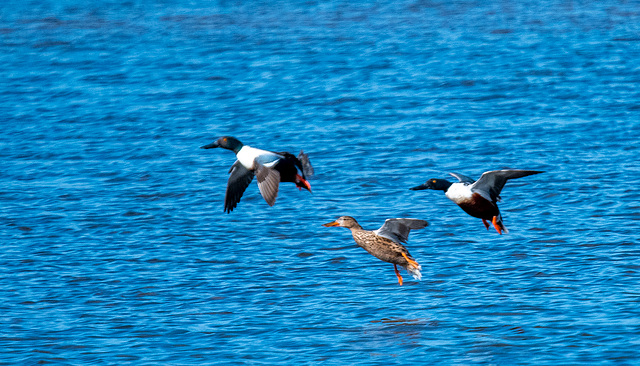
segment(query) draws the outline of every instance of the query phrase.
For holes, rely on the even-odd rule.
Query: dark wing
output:
[[[471,190],[487,192],[494,203],[499,200],[500,193],[507,181],[507,180],[519,178],[535,174],[542,173],[542,171],[516,170],[506,169],[508,170],[502,170],[490,171],[483,173],[481,177],[471,186]]]
[[[254,173],[243,166],[237,159],[236,162],[231,167],[229,171],[230,175],[227,186],[225,197],[225,201],[224,212],[230,213],[238,204],[244,192],[254,177]]]
[[[301,164],[301,170],[303,173],[303,178],[312,177],[314,174],[314,170],[312,166],[308,157],[308,154],[306,154],[301,150],[297,158]]]
[[[471,178],[461,174],[455,173],[448,173],[452,176],[459,180],[459,182],[472,184],[476,181]]]
[[[398,218],[394,219],[387,219],[381,228],[373,232],[378,235],[389,239],[396,242],[406,243],[411,229],[421,229],[428,226],[428,222],[424,220],[405,218]]]
[[[255,172],[258,182],[258,186],[261,194],[269,206],[274,206],[278,192],[280,180],[280,173],[276,170],[255,162],[256,167]]]

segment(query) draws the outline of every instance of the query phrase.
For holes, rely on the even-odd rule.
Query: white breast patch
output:
[[[251,146],[243,146],[236,156],[238,160],[244,167],[250,170],[254,170],[254,162],[257,158],[261,158],[258,160],[264,160],[269,162],[265,166],[273,165],[274,161],[280,157],[273,153],[268,151],[250,147]]]
[[[446,192],[445,195],[451,200],[456,203],[465,202],[471,200],[473,194],[469,186],[462,183],[453,183]]]

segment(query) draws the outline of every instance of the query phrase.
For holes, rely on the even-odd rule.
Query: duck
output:
[[[403,286],[403,279],[397,267],[400,266],[406,270],[417,280],[421,280],[421,265],[411,256],[406,248],[402,243],[406,243],[411,230],[421,229],[428,226],[428,222],[424,220],[405,218],[401,218],[387,219],[383,225],[377,230],[364,230],[353,217],[347,216],[341,216],[336,220],[322,225],[325,227],[344,227],[350,229],[356,244],[364,249],[373,256],[385,262],[392,263],[400,286]]]
[[[222,136],[213,142],[200,147],[204,149],[221,148],[233,151],[237,159],[231,167],[225,195],[224,212],[230,213],[238,204],[244,192],[256,175],[259,191],[269,206],[274,206],[278,192],[280,182],[293,182],[300,190],[305,189],[311,192],[311,188],[306,176],[313,176],[314,172],[307,154],[301,150],[297,157],[287,152],[274,152],[251,147],[240,142],[237,138],[230,136]]]
[[[488,221],[492,223],[497,232],[501,235],[509,232],[504,224],[497,202],[501,201],[500,193],[506,183],[510,179],[520,178],[536,174],[543,173],[543,171],[511,169],[504,169],[484,172],[477,181],[458,173],[448,173],[460,182],[451,182],[444,179],[429,179],[425,184],[410,188],[412,190],[421,190],[428,189],[444,191],[447,198],[455,203],[470,216],[482,219],[484,226],[488,230],[490,225]]]

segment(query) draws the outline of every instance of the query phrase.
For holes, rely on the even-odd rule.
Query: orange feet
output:
[[[496,230],[500,235],[502,235],[502,231],[501,227],[497,222],[497,216],[494,216],[492,220],[492,223]]]
[[[482,221],[486,229],[488,230],[490,225],[483,217]]]
[[[404,258],[406,259],[409,264],[416,268],[420,267],[419,266],[419,265],[416,261],[409,258],[408,257],[405,253],[401,253]]]
[[[306,181],[303,177],[298,174],[296,174],[296,178],[295,183],[297,187],[301,190],[303,188],[307,189],[310,193],[311,191],[311,189],[310,185],[307,180]]]
[[[398,279],[399,285],[402,286],[403,282],[402,275],[401,277],[400,273],[397,268],[396,264],[394,264],[394,267],[395,273]]]

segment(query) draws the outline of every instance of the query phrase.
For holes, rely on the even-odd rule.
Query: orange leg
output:
[[[397,268],[396,264],[394,264],[394,267],[395,273],[398,279],[399,285],[402,286],[403,282],[402,275],[401,277],[400,273]]]
[[[483,217],[482,221],[486,229],[488,230],[490,226],[490,225]]]
[[[404,258],[406,259],[408,263],[416,268],[420,267],[419,266],[419,264],[415,261],[411,259],[408,258],[406,254],[402,253],[401,253]]]
[[[497,216],[494,216],[492,220],[492,223],[496,230],[501,236],[502,234],[502,230],[497,222]]]
[[[304,188],[311,192],[311,189],[310,185],[307,180],[306,181],[303,177],[298,174],[296,174],[296,179],[295,183],[296,185],[299,189],[300,191],[303,187]]]

